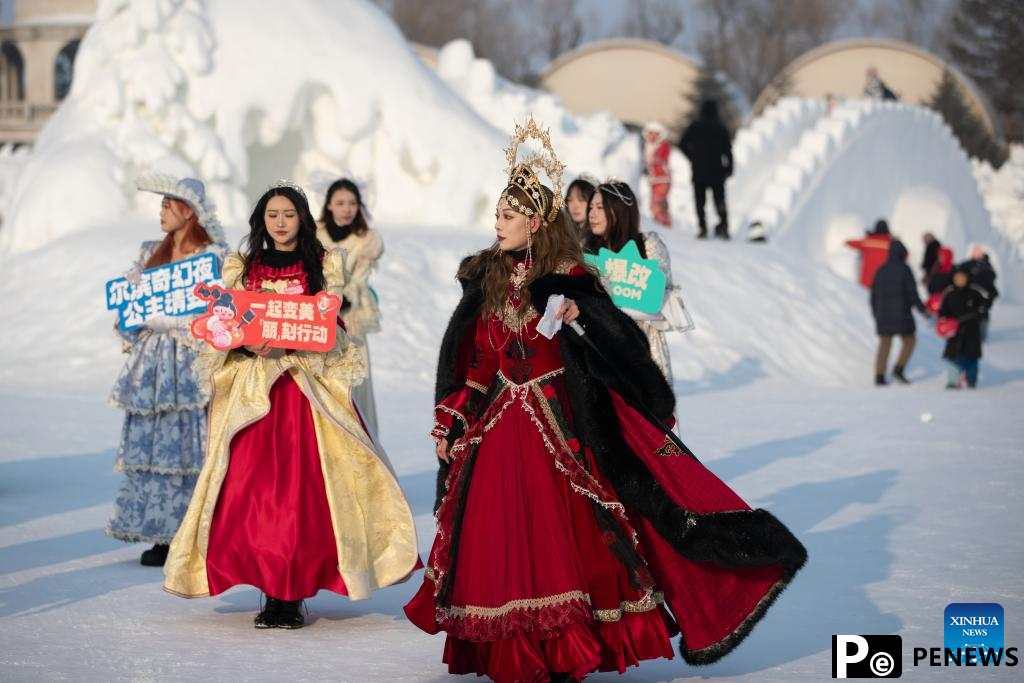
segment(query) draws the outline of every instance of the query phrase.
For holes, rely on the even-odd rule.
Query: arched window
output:
[[[7,102],[23,101],[25,96],[24,79],[24,61],[21,53],[16,44],[10,41],[3,41],[0,45],[0,101]]]
[[[81,40],[76,39],[66,44],[56,56],[54,66],[54,100],[59,101],[64,99],[70,91],[73,75],[73,68],[75,57]]]

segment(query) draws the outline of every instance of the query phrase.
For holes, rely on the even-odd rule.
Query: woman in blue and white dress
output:
[[[125,473],[106,534],[123,541],[153,543],[153,547],[142,554],[141,563],[148,566],[163,566],[169,545],[187,509],[204,458],[207,424],[206,406],[191,366],[202,342],[192,337],[189,326],[194,316],[152,318],[135,330],[125,331],[115,326],[123,341],[123,351],[129,355],[110,396],[111,404],[126,411],[115,469]],[[144,241],[137,260],[126,277],[137,282],[140,271],[210,252],[216,256],[219,266],[226,252],[223,232],[206,197],[203,182],[189,178],[178,180],[170,176],[150,175],[138,179],[138,189],[163,195],[159,224],[165,235],[161,241]]]

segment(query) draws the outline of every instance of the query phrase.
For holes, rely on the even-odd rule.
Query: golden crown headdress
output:
[[[510,145],[505,151],[508,164],[509,182],[498,202],[506,201],[513,209],[529,217],[536,214],[541,216],[546,224],[555,219],[564,203],[562,183],[562,176],[565,166],[558,159],[552,147],[548,128],[541,131],[532,115],[526,125],[516,123],[514,133],[510,139]],[[544,148],[517,162],[517,158],[520,145],[530,139],[538,140]],[[551,206],[547,206],[546,194],[542,191],[542,184],[534,169],[545,171],[553,185],[553,196]],[[526,196],[531,206],[525,206],[514,196],[508,192],[511,187],[518,187]]]

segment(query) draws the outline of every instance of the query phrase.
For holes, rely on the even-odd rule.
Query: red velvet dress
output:
[[[269,395],[271,408],[266,416],[238,432],[232,441],[230,462],[213,517],[206,562],[210,595],[216,595],[238,584],[253,585],[268,595],[285,601],[309,598],[323,588],[346,596],[346,588],[338,569],[336,542],[328,503],[312,415],[311,404],[287,371],[275,382]],[[266,289],[296,294],[309,293],[301,261],[275,268],[256,263],[246,277],[246,288],[255,291]]]
[[[498,317],[478,321],[466,387],[437,407],[435,437],[445,436],[459,420],[468,428],[451,448],[454,458],[449,482],[459,480],[462,467],[472,467],[471,484],[464,496],[448,495],[437,512],[439,527],[422,587],[405,609],[412,622],[429,633],[448,632],[444,658],[452,674],[477,673],[501,681],[546,680],[549,672],[570,672],[579,677],[595,670],[620,672],[644,659],[674,656],[670,639],[678,630],[663,605],[663,596],[643,561],[638,534],[587,450],[573,437],[557,334],[552,341],[536,333],[539,317],[531,310],[532,317],[518,333]],[[435,609],[435,593],[450,589],[450,608]],[[475,420],[470,405],[495,386]],[[446,590],[442,579],[454,568],[454,580]],[[456,516],[461,520],[456,540],[451,536]],[[450,555],[456,555],[456,567],[448,567]]]

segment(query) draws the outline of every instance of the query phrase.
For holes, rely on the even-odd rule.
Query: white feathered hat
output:
[[[195,213],[199,223],[205,230],[214,243],[225,243],[224,231],[215,214],[215,205],[207,199],[204,185],[200,180],[193,178],[184,178],[178,179],[169,175],[153,173],[148,173],[138,177],[136,181],[137,190],[150,192],[182,201],[189,205]]]
[[[668,137],[668,131],[665,125],[658,121],[649,121],[644,126],[642,131],[645,138],[648,134],[653,132],[658,134],[659,139],[664,139]]]

